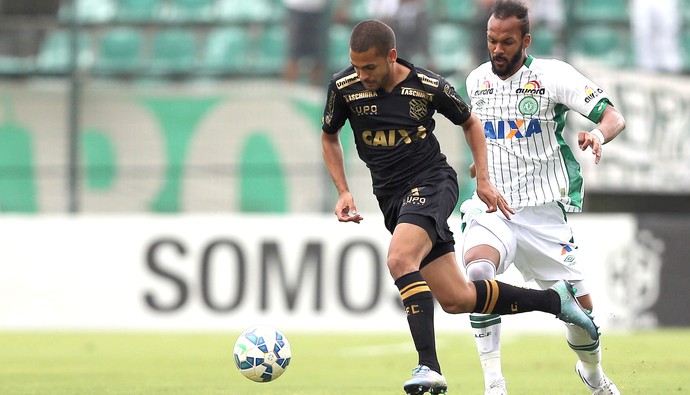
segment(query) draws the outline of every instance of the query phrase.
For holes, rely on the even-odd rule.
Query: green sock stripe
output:
[[[600,345],[600,344],[598,340],[591,344],[581,345],[574,345],[569,342],[568,343],[569,346],[572,350],[577,351],[594,351],[598,349]]]
[[[472,328],[479,329],[488,327],[502,323],[501,322],[501,316],[497,314],[482,315],[478,315],[470,314],[470,322]]]

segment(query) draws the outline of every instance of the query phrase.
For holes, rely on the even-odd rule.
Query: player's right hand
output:
[[[505,199],[502,195],[491,182],[478,180],[476,194],[488,207],[487,213],[496,212],[494,211],[500,210],[507,219],[510,220],[511,214],[515,214],[515,210],[509,206]]]
[[[351,194],[352,193],[347,192],[340,195],[335,209],[335,214],[340,222],[353,222],[358,223],[364,219],[357,211],[356,207],[354,203],[354,199]]]

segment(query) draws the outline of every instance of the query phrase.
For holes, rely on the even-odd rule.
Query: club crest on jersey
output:
[[[539,109],[539,105],[536,99],[532,96],[524,96],[518,104],[518,108],[521,114],[526,115],[533,115],[537,113]]]
[[[411,99],[409,103],[410,108],[409,113],[411,117],[417,120],[421,120],[425,116],[427,115],[427,101],[422,99]]]
[[[493,94],[494,90],[491,86],[490,82],[487,80],[482,83],[477,89],[474,93],[474,96],[489,95]]]
[[[487,138],[494,139],[524,138],[532,136],[532,135],[542,133],[541,125],[537,119],[533,119],[528,122],[522,119],[517,120],[510,120],[488,121],[484,123],[484,133]]]

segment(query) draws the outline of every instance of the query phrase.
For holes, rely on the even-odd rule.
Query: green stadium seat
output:
[[[161,6],[161,0],[116,0],[117,3],[115,19],[122,22],[134,22],[139,23],[152,22],[158,20],[160,16]]]
[[[282,8],[276,6],[269,0],[217,0],[216,7],[216,12],[217,18],[223,21],[255,23],[263,23],[268,22],[274,19],[276,15]]]
[[[214,8],[214,0],[169,0],[169,13],[162,16],[166,19],[172,21],[187,22],[208,22],[214,19],[213,6]]]
[[[458,21],[474,23],[476,22],[477,12],[477,7],[476,0],[441,0],[440,4],[435,15],[441,20],[446,19],[453,21]]]
[[[328,34],[329,35],[328,56],[328,67],[330,72],[334,73],[346,67],[350,64],[349,51],[349,40],[352,28],[348,25],[336,24],[330,26]]]
[[[431,48],[430,52],[433,58],[433,64],[439,74],[449,74],[454,72],[459,69],[470,68],[472,60],[471,38],[469,33],[457,24],[453,23],[442,23],[431,26]]]
[[[194,69],[196,61],[196,38],[193,31],[180,28],[169,28],[155,32],[152,38],[152,53],[150,63],[151,71],[155,74],[182,74],[192,72]]]
[[[38,54],[36,58],[36,70],[41,73],[54,74],[63,74],[70,71],[71,61],[71,32],[64,30],[55,30],[47,33],[40,46]],[[93,52],[91,46],[91,37],[82,32],[78,35],[77,44],[77,67],[82,68],[86,68],[90,67],[93,60]]]
[[[683,22],[683,26],[690,27],[690,0],[681,0],[680,3],[680,7],[682,15]]]
[[[11,76],[18,76],[27,75],[33,72],[35,68],[34,57],[23,57],[11,55],[0,55],[0,75]]]
[[[578,28],[572,37],[571,46],[571,54],[581,56],[599,61],[603,64],[613,67],[620,67],[629,66],[631,53],[629,33],[619,28],[603,25],[591,25]]]
[[[352,23],[357,23],[363,20],[370,19],[376,17],[369,11],[368,0],[350,0],[350,5],[348,17]]]
[[[287,39],[284,26],[280,25],[271,25],[265,27],[259,36],[253,56],[253,71],[258,74],[272,74],[281,73],[284,67],[287,55]]]
[[[78,23],[97,24],[111,21],[115,14],[115,6],[112,0],[73,0],[74,4],[76,4],[76,16]],[[58,10],[58,18],[60,22],[67,23],[72,20],[73,15],[72,6],[72,2],[63,2]]]
[[[249,67],[249,36],[244,28],[236,26],[218,28],[210,31],[206,40],[203,58],[203,70],[215,74],[246,72]]]
[[[143,40],[141,32],[137,28],[123,27],[119,27],[105,32],[101,39],[98,53],[93,70],[97,73],[113,74],[132,73],[140,71],[142,64],[142,58]]]
[[[538,57],[548,57],[554,55],[556,44],[556,37],[553,31],[547,27],[535,27],[531,32],[532,41],[528,52]]]
[[[602,22],[612,22],[629,23],[629,15],[627,5],[627,0],[578,0],[573,2],[573,17],[576,21],[581,23]]]
[[[690,28],[688,28],[683,31],[681,38],[682,54],[683,68],[685,72],[690,71]]]

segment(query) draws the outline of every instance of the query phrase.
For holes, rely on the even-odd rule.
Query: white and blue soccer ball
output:
[[[240,335],[235,344],[234,349],[234,357],[235,363],[240,372],[247,378],[256,382],[269,382],[275,380],[283,374],[289,365],[291,358],[291,350],[289,342],[283,333],[274,327],[267,325],[257,325],[249,328]]]

